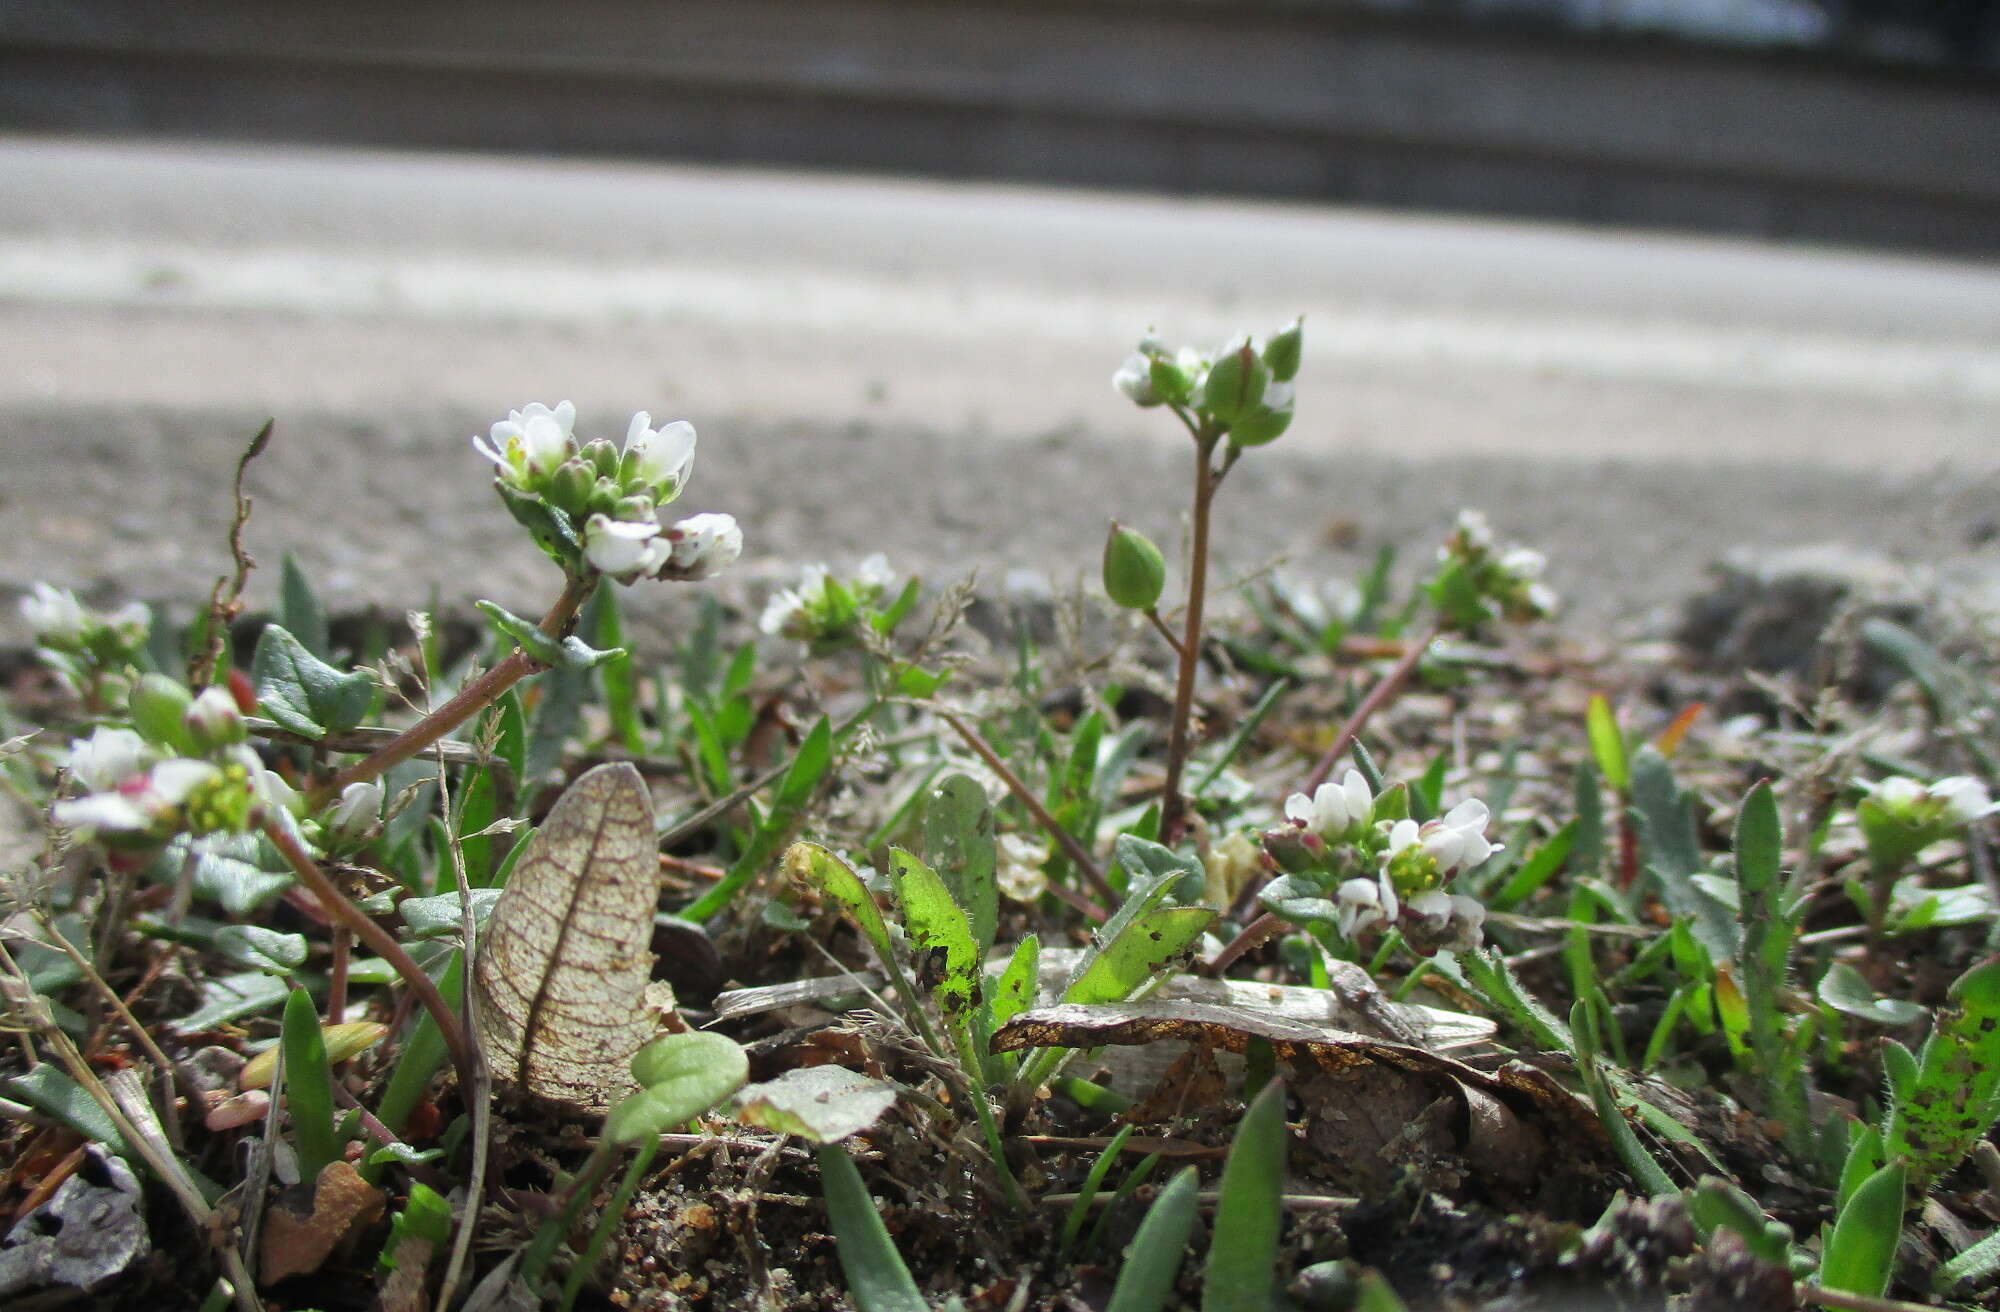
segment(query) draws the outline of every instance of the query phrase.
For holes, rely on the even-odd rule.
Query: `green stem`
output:
[[[1181,791],[1181,781],[1191,747],[1189,729],[1202,640],[1203,611],[1205,606],[1211,511],[1216,485],[1212,454],[1219,435],[1205,426],[1194,430],[1196,454],[1188,586],[1176,688],[1167,752],[1160,832],[1162,842],[1170,848],[1178,839],[1185,824],[1186,801]]]
[[[607,1134],[595,1144],[591,1154],[572,1178],[562,1206],[555,1215],[544,1220],[524,1253],[517,1276],[531,1293],[538,1289],[541,1276],[561,1239],[570,1229],[583,1208],[615,1161],[617,1148]]]
[[[969,1082],[968,1095],[987,1143],[988,1149],[1009,1205],[1017,1212],[1025,1210],[1025,1203],[1006,1157],[998,1126],[986,1095],[982,1064],[968,1024],[961,1021],[952,1025],[953,1038]]]
[[[594,1268],[610,1233],[624,1213],[644,1174],[651,1164],[658,1150],[658,1136],[648,1136],[641,1143],[616,1191],[604,1210],[583,1251],[573,1265],[565,1281],[561,1298],[561,1312],[571,1312],[587,1274]]]

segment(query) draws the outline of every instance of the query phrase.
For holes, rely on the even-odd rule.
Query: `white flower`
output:
[[[300,794],[275,772],[260,768],[250,774],[252,788],[261,804],[272,810],[296,814],[304,802]]]
[[[1419,830],[1422,846],[1436,861],[1440,870],[1447,876],[1459,870],[1475,867],[1485,862],[1497,848],[1483,836],[1491,816],[1484,802],[1472,799],[1458,805],[1441,819],[1425,823]]]
[[[221,777],[221,770],[210,762],[176,758],[163,761],[153,767],[146,775],[146,801],[162,810],[181,805],[195,789]]]
[[[1968,824],[2000,809],[1990,798],[1983,782],[1968,776],[1954,776],[1934,781],[1925,791],[1930,798],[1942,804],[1942,813],[1945,819],[1957,824]]]
[[[677,522],[667,534],[673,545],[665,568],[677,578],[692,580],[711,578],[725,570],[741,556],[744,537],[735,518],[727,513],[702,513]]]
[[[136,646],[144,640],[150,628],[150,609],[142,602],[130,602],[103,616],[103,623],[117,633],[121,641],[128,647]]]
[[[1508,548],[1500,557],[1499,566],[1503,572],[1519,581],[1528,582],[1538,579],[1546,569],[1547,557],[1541,552],[1525,546],[1516,545]]]
[[[1441,930],[1450,923],[1454,911],[1453,896],[1437,888],[1417,893],[1409,898],[1407,905],[1409,912],[1421,918],[1425,923],[1425,928],[1432,932]]]
[[[1125,360],[1114,374],[1112,381],[1115,389],[1139,406],[1151,406],[1159,403],[1151,378],[1151,361],[1144,353],[1135,352]]]
[[[553,409],[539,403],[531,403],[491,426],[489,443],[474,436],[474,448],[483,456],[497,464],[512,483],[547,476],[573,452],[572,430],[575,418],[575,406],[565,399]]]
[[[73,643],[80,640],[87,623],[86,612],[74,593],[41,582],[34,582],[29,595],[20,600],[20,611],[28,627],[40,640],[59,643]]]
[[[1361,930],[1374,924],[1391,922],[1400,914],[1394,887],[1384,874],[1376,879],[1356,878],[1344,881],[1336,893],[1336,923],[1343,937],[1351,939]]]
[[[662,499],[670,499],[687,482],[696,446],[696,430],[687,421],[673,421],[656,430],[650,428],[650,414],[642,411],[634,414],[626,435],[625,455],[635,461],[633,472],[657,490]]]
[[[56,823],[72,830],[86,840],[102,833],[138,833],[152,828],[153,819],[134,798],[118,792],[100,792],[81,797],[57,801],[52,808],[52,816]]]
[[[1372,813],[1373,797],[1365,780],[1357,770],[1350,769],[1339,784],[1329,782],[1318,787],[1310,799],[1302,793],[1290,795],[1284,807],[1287,818],[1322,837],[1335,838],[1367,822]]]
[[[863,601],[873,600],[883,594],[895,581],[895,574],[885,554],[878,551],[863,559],[858,566],[852,580],[852,592]]]
[[[1458,513],[1455,525],[1455,535],[1463,550],[1468,553],[1490,550],[1494,542],[1493,531],[1485,514],[1477,509],[1465,508]]]
[[[606,574],[617,576],[653,572],[665,561],[672,548],[671,543],[657,540],[660,531],[658,524],[616,520],[597,512],[587,520],[584,536],[585,555],[592,566]]]
[[[1457,931],[1454,939],[1450,946],[1462,951],[1476,950],[1483,941],[1483,925],[1487,915],[1487,908],[1477,898],[1461,895],[1452,895],[1453,913],[1452,919]]]
[[[98,727],[89,739],[73,741],[65,764],[72,775],[88,792],[99,793],[114,790],[127,780],[141,773],[156,758],[156,754],[140,735],[130,729]]]
[[[356,841],[366,838],[376,826],[380,818],[384,789],[378,781],[350,783],[342,792],[326,823],[328,833],[333,836]]]
[[[242,715],[232,695],[222,686],[211,686],[195,696],[183,717],[184,726],[194,738],[198,746],[205,750],[213,747],[240,741],[246,732]]]
[[[760,616],[759,627],[763,632],[773,635],[783,635],[793,624],[794,618],[803,613],[805,606],[804,600],[795,589],[781,589],[768,600]]]

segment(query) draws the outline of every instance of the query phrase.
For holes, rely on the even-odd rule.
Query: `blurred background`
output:
[[[753,584],[798,560],[887,550],[938,575],[979,563],[1029,589],[1067,585],[1115,513],[1170,539],[1186,473],[1173,427],[1113,396],[1106,379],[1141,330],[1206,343],[1308,314],[1299,423],[1237,476],[1222,508],[1225,558],[1246,571],[1279,555],[1327,577],[1358,570],[1381,544],[1431,542],[1461,503],[1483,502],[1505,534],[1543,541],[1586,616],[1634,616],[1686,592],[1725,548],[1843,541],[1896,563],[1984,570],[1993,546],[2000,305],[2000,0],[744,0],[287,4],[240,0],[0,2],[0,439],[1,587],[41,577],[107,594],[193,598],[217,571],[233,454],[267,414],[279,439],[254,476],[263,545],[299,549],[342,605],[481,593],[531,609],[547,580],[483,490],[465,438],[527,400],[576,399],[587,435],[619,436],[632,409],[694,420],[704,441],[690,509],[730,509],[746,522]]]

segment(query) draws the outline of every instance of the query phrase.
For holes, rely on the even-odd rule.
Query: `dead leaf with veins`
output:
[[[597,1115],[637,1088],[628,1068],[633,1055],[657,1033],[655,1014],[648,1001],[655,913],[660,885],[652,804],[642,777],[631,764],[600,764],[571,783],[527,845],[494,909],[479,947],[473,978],[473,1012],[489,1068],[498,1082]]]

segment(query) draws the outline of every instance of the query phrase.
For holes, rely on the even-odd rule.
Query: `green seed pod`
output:
[[[129,706],[134,726],[144,739],[178,754],[187,751],[190,743],[182,721],[193,702],[193,695],[176,680],[158,673],[149,673],[142,676],[132,691]]]
[[[1124,608],[1143,611],[1155,606],[1163,591],[1165,579],[1165,563],[1159,548],[1143,535],[1113,521],[1103,556],[1103,582],[1106,593],[1114,603]]]
[[[1266,345],[1263,354],[1264,361],[1269,368],[1273,379],[1278,382],[1288,382],[1294,378],[1300,366],[1302,350],[1302,316],[1272,336]]]

